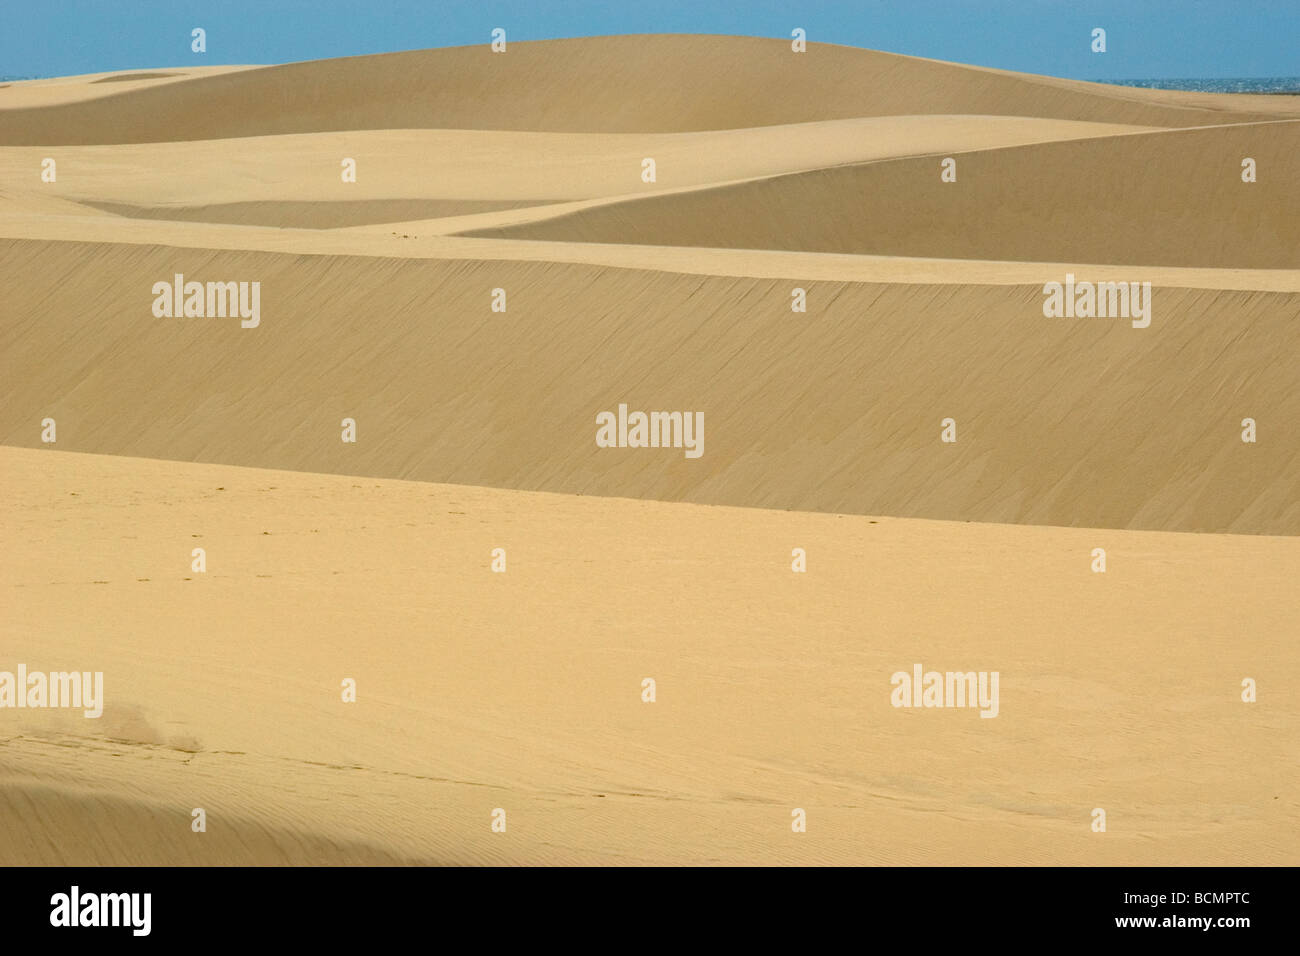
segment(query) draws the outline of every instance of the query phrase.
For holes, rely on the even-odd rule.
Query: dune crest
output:
[[[633,35],[512,43],[506,55],[493,55],[486,44],[315,61],[246,69],[170,82],[164,87],[142,86],[99,101],[4,110],[0,145],[57,145],[178,141],[341,130],[428,128],[650,133],[730,129],[859,117],[935,113],[1006,115],[1174,127],[1300,117],[1300,97],[1235,97],[1135,89],[1051,79],[815,42],[804,55],[792,55],[788,40],[729,36]]]

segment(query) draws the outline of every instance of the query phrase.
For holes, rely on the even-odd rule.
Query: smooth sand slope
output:
[[[943,258],[1045,260],[1141,265],[1296,268],[1300,255],[1300,120],[1220,128],[1159,132],[974,151],[957,158],[957,183],[940,182],[940,155],[863,163],[604,205],[516,226],[468,231],[468,236],[898,255]],[[1256,183],[1242,183],[1242,160],[1248,156],[1265,172]]]
[[[0,111],[22,108],[34,108],[87,102],[145,88],[155,88],[167,83],[260,67],[252,66],[220,65],[216,66],[197,66],[160,70],[129,70],[5,82],[0,84]]]
[[[118,216],[140,219],[318,229],[330,229],[379,223],[399,223],[412,219],[440,219],[477,216],[483,213],[551,205],[548,201],[425,199],[394,199],[352,200],[333,202],[278,200],[247,201],[208,205],[164,206],[146,206],[81,199],[82,205]]]
[[[326,208],[360,200],[577,200],[634,195],[717,184],[862,161],[1146,131],[1154,127],[1003,116],[930,116],[876,117],[708,132],[640,134],[576,134],[465,130],[374,130],[256,137],[159,144],[58,147],[60,178],[51,184],[34,175],[49,147],[7,147],[0,150],[6,205],[52,196],[135,205],[152,218],[194,218],[189,207],[312,200]],[[642,159],[653,156],[662,170],[660,183],[646,184],[641,180]],[[354,158],[359,176],[354,184],[340,181],[341,157]],[[393,220],[427,218],[416,206],[407,215],[395,214]]]
[[[27,277],[7,293],[8,319],[0,335],[0,444],[39,446],[42,419],[56,418],[60,449],[515,488],[761,507],[1040,524],[1283,534],[1300,533],[1300,444],[1293,437],[1300,410],[1293,358],[1300,346],[1300,294],[1156,289],[1150,328],[1136,330],[1127,319],[1045,319],[1041,287],[894,285],[715,278],[544,263],[452,262],[218,252],[158,247],[5,242],[0,247],[7,274]],[[237,318],[155,319],[151,287],[178,272],[198,281],[256,278],[262,283],[261,325],[243,330]],[[595,443],[597,413],[624,403],[632,410],[703,411],[705,455],[692,461],[679,449],[601,449]],[[790,313],[791,287],[807,287],[809,313]],[[958,421],[958,443],[940,443],[941,420]],[[357,421],[358,443],[340,442],[341,420]],[[1259,442],[1241,442],[1241,420],[1258,422]],[[507,289],[508,312],[491,312],[493,288]]]
[[[601,37],[510,44],[506,54],[493,54],[487,44],[297,63],[161,82],[99,100],[5,110],[0,145],[56,145],[158,142],[342,130],[443,128],[583,132],[666,132],[729,129],[860,117],[933,113],[1021,116],[1174,127],[1300,116],[1300,97],[1233,97],[1131,89],[1051,79],[826,44],[810,44],[807,54],[792,54],[788,40],[717,36],[662,35]]]
[[[62,712],[5,711],[0,746],[0,861],[8,863],[300,863],[339,862],[643,863],[1294,864],[1298,862],[1297,660],[1292,651],[1300,541],[1287,539],[972,525],[633,502],[9,449],[0,452],[0,531],[25,547],[0,551],[7,631],[0,667],[103,670],[107,705],[98,722]],[[898,710],[890,706],[890,674],[921,662],[926,668],[1000,671],[999,717],[982,720],[973,709]],[[1109,548],[1109,572],[1092,574],[1089,552]],[[1259,680],[1258,704],[1239,701],[1242,678]],[[790,572],[791,548],[807,549],[808,573]],[[208,833],[189,831],[193,807],[208,811]],[[507,573],[488,570],[493,547],[507,549]],[[808,811],[808,833],[790,832],[793,808]],[[207,573],[190,571],[192,547],[206,548]],[[358,703],[340,702],[343,678],[357,680]],[[1107,809],[1107,833],[1090,832],[1093,808]],[[490,832],[490,812],[506,809],[507,833]],[[656,679],[657,703],[641,703],[643,678]]]

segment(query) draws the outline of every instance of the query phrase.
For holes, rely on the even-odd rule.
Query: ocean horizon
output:
[[[1095,80],[1090,82],[1131,87],[1217,93],[1284,94],[1300,94],[1300,77],[1287,77],[1237,78],[1198,78]]]

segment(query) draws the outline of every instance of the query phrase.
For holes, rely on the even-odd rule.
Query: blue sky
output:
[[[793,26],[805,27],[810,39],[1022,71],[1082,79],[1300,76],[1300,0],[811,0],[807,2],[679,0],[309,0],[0,0],[0,76],[43,76],[194,64],[271,63],[408,49],[487,42],[492,27],[504,27],[510,40],[621,33],[694,32],[788,37]],[[202,58],[190,52],[190,30],[198,25],[207,30],[208,52]],[[1108,52],[1094,55],[1089,48],[1091,29],[1107,29]]]

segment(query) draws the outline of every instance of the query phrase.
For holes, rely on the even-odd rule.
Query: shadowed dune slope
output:
[[[1300,122],[1282,122],[1224,128],[1172,131],[1040,144],[957,154],[957,182],[940,181],[940,155],[856,164],[602,205],[528,223],[464,232],[483,237],[982,259],[1254,268],[1295,268],[1300,259]],[[1241,162],[1246,156],[1257,160],[1258,182],[1243,183]]]
[[[96,748],[65,740],[28,749],[45,763],[41,784],[13,783],[11,773],[0,774],[0,837],[4,842],[0,866],[264,866],[323,865],[395,866],[407,862],[396,852],[381,850],[367,844],[341,839],[335,834],[301,832],[301,823],[286,819],[269,826],[264,820],[246,818],[239,806],[203,806],[214,818],[210,830],[198,836],[190,828],[190,809],[175,801],[170,804],[140,800],[137,778],[130,787],[121,779],[95,793],[86,792],[84,769],[92,762],[122,759],[123,751],[138,753],[141,760],[155,757],[147,749],[121,741],[95,740],[104,753],[92,754]],[[61,749],[74,751],[84,771],[56,788],[48,785],[48,770]],[[192,788],[196,773],[186,782],[181,775],[177,789]],[[8,743],[6,764],[13,760],[18,744]],[[435,858],[420,862],[446,863]]]
[[[653,35],[602,37],[511,43],[506,54],[492,54],[488,44],[294,63],[142,85],[97,101],[5,110],[0,90],[0,145],[62,145],[174,141],[350,129],[450,128],[608,132],[663,132],[737,128],[866,116],[936,113],[999,114],[1175,127],[1300,116],[1300,97],[1234,97],[1128,89],[990,70],[841,46],[812,44],[805,54],[792,54],[788,40],[721,36]]]
[[[1300,294],[1156,288],[1150,328],[1134,330],[1127,319],[1047,319],[1040,286],[890,285],[708,277],[555,263],[379,259],[12,240],[0,242],[5,308],[0,329],[0,443],[39,447],[41,419],[57,419],[58,449],[527,489],[792,509],[1078,526],[1300,534],[1300,400],[1293,359],[1300,347]],[[595,416],[623,402],[632,410],[704,412],[704,456],[690,461],[680,449],[598,449]],[[243,330],[236,318],[154,318],[152,286],[178,272],[196,281],[260,281],[261,326]],[[791,288],[808,288],[808,314],[790,312]],[[508,290],[508,313],[489,311],[493,288]],[[957,420],[958,443],[940,443],[940,422]],[[1259,443],[1239,440],[1245,417],[1258,421]],[[357,421],[358,443],[339,441],[344,417]]]
[[[96,84],[115,82],[128,82],[167,78],[173,78],[181,74],[173,72],[137,72],[131,73],[112,74],[89,82]]]

